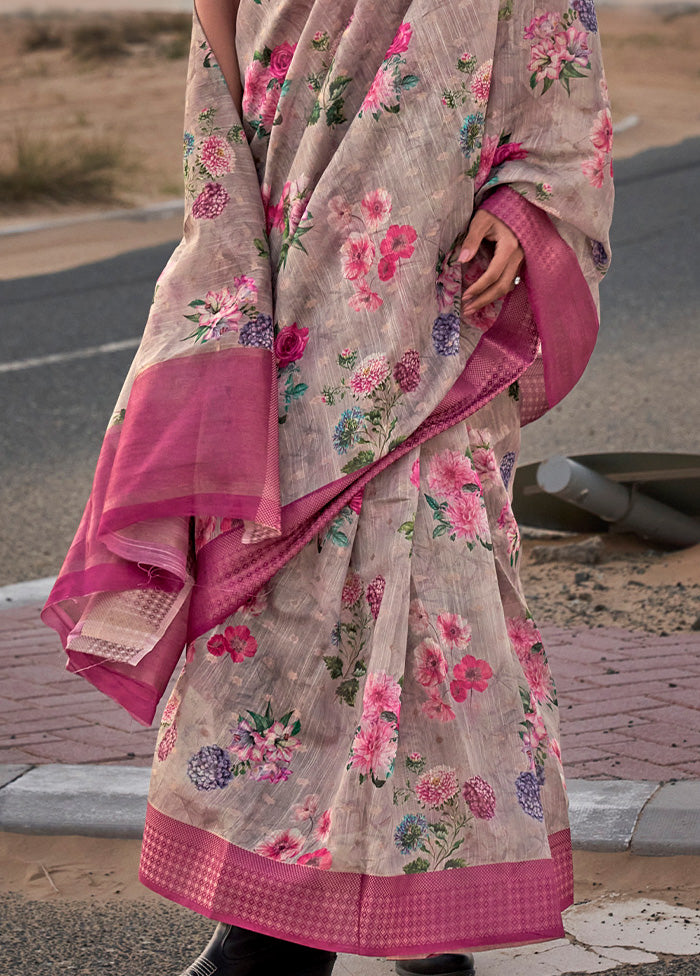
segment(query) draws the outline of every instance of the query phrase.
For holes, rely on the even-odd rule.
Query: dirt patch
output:
[[[546,541],[525,537],[523,544],[521,577],[530,610],[538,623],[566,627],[616,627],[664,635],[700,627],[700,546],[672,552],[655,549],[633,535],[600,534],[599,563],[571,561],[534,563],[532,551],[544,547],[553,550],[592,538],[585,536]]]

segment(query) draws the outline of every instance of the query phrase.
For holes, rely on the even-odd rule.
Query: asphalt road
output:
[[[86,502],[104,430],[133,355],[134,347],[82,357],[88,349],[138,338],[145,323],[155,281],[173,249],[175,242],[66,272],[0,283],[0,512],[0,585],[57,573]],[[584,378],[564,403],[524,432],[522,462],[532,461],[562,451],[650,450],[700,452],[700,398],[696,395],[700,342],[700,275],[698,265],[700,214],[700,138],[673,147],[644,153],[616,165],[617,201],[613,233],[613,265],[602,289],[603,323],[599,344]],[[58,355],[66,358],[7,371],[3,364]]]

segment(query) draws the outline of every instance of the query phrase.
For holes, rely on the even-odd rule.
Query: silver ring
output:
[[[513,284],[515,286],[519,285],[521,282],[521,278],[520,276],[516,276],[514,279]]]

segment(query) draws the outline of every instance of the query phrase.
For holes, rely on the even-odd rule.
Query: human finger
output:
[[[499,281],[509,266],[513,264],[518,265],[522,259],[522,251],[514,235],[512,239],[508,238],[497,241],[493,256],[484,273],[463,292],[462,301],[468,303],[480,298],[482,293]]]
[[[494,224],[492,216],[486,211],[478,210],[471,220],[467,235],[464,241],[458,257],[459,262],[468,262],[474,257],[483,241],[494,228]]]
[[[516,287],[520,280],[519,273],[523,261],[517,259],[509,261],[499,278],[472,299],[462,303],[462,311],[466,314],[470,314],[499,299],[504,297]]]

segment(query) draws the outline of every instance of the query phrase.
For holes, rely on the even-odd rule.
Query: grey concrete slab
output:
[[[590,781],[573,779],[568,781],[569,812],[574,849],[614,852],[628,850],[640,815],[644,806],[659,789],[659,783],[643,781]]]
[[[9,764],[0,764],[0,789],[15,781],[33,768],[29,765]]]
[[[46,765],[37,767],[0,790],[0,829],[23,833],[63,834],[125,838],[142,836],[150,771],[146,768],[86,765]]]
[[[648,855],[700,854],[700,782],[688,780],[665,784],[656,792],[643,809],[631,843],[632,853]]]
[[[7,608],[13,608],[35,603],[45,603],[55,582],[56,577],[46,577],[0,587],[0,610]]]

